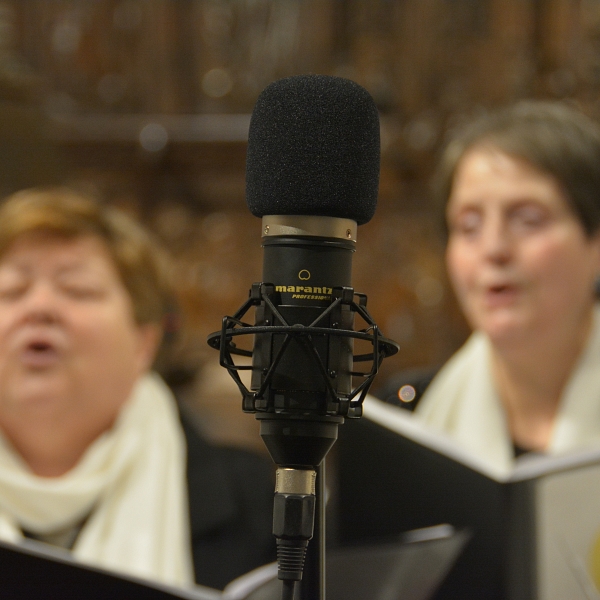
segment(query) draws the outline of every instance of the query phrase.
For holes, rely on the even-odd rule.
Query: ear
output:
[[[146,323],[138,326],[138,342],[137,357],[138,371],[140,374],[149,370],[153,363],[163,336],[163,330],[161,326],[155,323]]]

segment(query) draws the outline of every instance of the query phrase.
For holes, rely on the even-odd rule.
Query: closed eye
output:
[[[473,209],[468,209],[460,212],[449,219],[449,230],[453,233],[470,237],[476,235],[481,230],[483,219],[480,211]]]
[[[64,293],[71,298],[79,300],[91,300],[102,299],[106,294],[105,290],[101,287],[82,285],[65,285],[61,286]]]
[[[550,216],[548,212],[544,207],[534,204],[528,203],[514,208],[509,215],[510,220],[516,228],[520,228],[526,230],[531,230],[541,228],[549,222]]]
[[[18,285],[8,285],[4,286],[0,285],[0,301],[9,301],[16,300],[22,297],[26,292],[29,287],[25,284],[20,284]]]

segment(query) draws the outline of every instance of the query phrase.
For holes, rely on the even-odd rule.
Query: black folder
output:
[[[193,600],[218,600],[222,597],[219,591],[197,586],[189,590],[168,586],[86,565],[73,559],[70,553],[39,542],[26,540],[21,544],[12,544],[0,541],[0,599],[5,600],[172,600],[180,599]]]
[[[326,600],[427,600],[438,586],[462,549],[468,537],[467,532],[457,531],[446,524],[407,533],[397,540],[387,543],[327,550],[326,569]],[[276,577],[277,565],[270,565],[256,570],[239,578],[226,587],[223,593],[224,600],[279,600],[281,596],[281,583]]]
[[[511,471],[505,472],[463,449],[451,440],[422,427],[405,411],[391,407],[386,419],[379,424],[364,418],[357,422],[348,422],[341,428],[337,445],[337,519],[340,541],[344,544],[371,543],[389,538],[407,530],[444,522],[471,532],[472,538],[434,598],[438,600],[463,600],[472,598],[490,600],[586,600],[600,598],[600,448],[592,447],[560,456],[522,456]]]

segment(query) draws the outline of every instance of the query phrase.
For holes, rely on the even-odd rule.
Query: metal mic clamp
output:
[[[242,393],[244,412],[256,413],[258,419],[263,411],[276,414],[334,416],[357,418],[362,415],[362,403],[384,358],[394,355],[400,349],[397,343],[384,337],[366,309],[366,295],[355,293],[351,287],[332,288],[332,302],[317,315],[313,322],[306,325],[288,322],[274,302],[274,284],[254,283],[248,299],[233,316],[224,316],[221,331],[210,334],[207,339],[208,345],[220,351],[220,363],[229,373]],[[273,387],[278,368],[286,358],[286,352],[292,343],[303,348],[303,358],[312,364],[311,374],[318,374],[320,390],[307,389],[307,381],[292,388]],[[361,354],[352,354],[352,340],[370,343],[371,350]],[[347,323],[349,313],[351,326],[357,313],[364,320],[366,327],[359,330],[339,326]],[[254,336],[254,349],[244,349],[240,344],[241,336]],[[252,392],[242,381],[239,374],[244,371],[252,371]],[[254,358],[253,365],[235,364],[234,355]],[[244,321],[244,317],[252,307],[256,308],[256,325]],[[369,362],[371,366],[367,371],[356,371],[354,364]],[[351,388],[352,377],[363,380],[355,387]],[[346,319],[341,315],[345,307]]]

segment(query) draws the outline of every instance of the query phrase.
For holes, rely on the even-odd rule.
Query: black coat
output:
[[[195,577],[198,584],[220,589],[235,578],[257,567],[275,560],[276,550],[275,539],[272,534],[272,519],[275,465],[268,458],[240,449],[216,446],[205,441],[186,418],[182,416],[182,422],[187,441],[187,476],[189,492],[190,520]]]

